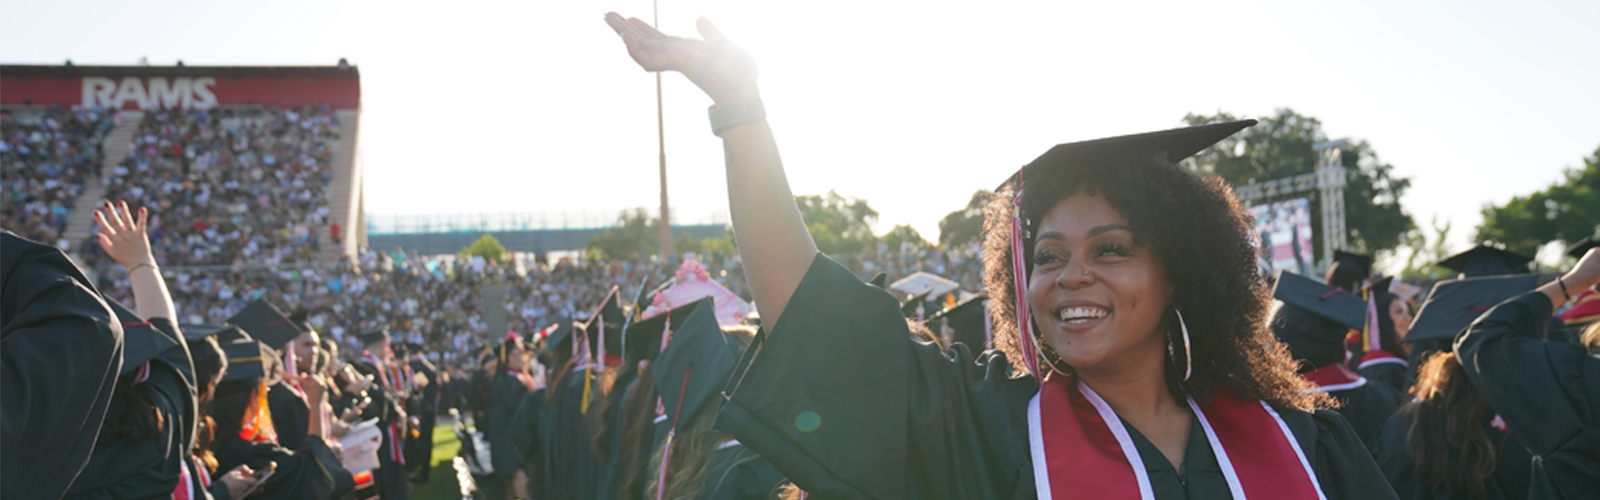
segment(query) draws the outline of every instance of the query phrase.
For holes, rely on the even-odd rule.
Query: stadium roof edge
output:
[[[143,66],[139,65],[123,66],[0,64],[0,77],[54,76],[58,77],[87,76],[121,77],[126,76],[272,76],[347,77],[359,79],[359,71],[357,65],[337,66]]]

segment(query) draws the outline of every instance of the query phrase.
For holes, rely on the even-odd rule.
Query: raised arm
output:
[[[737,242],[753,298],[765,322],[775,325],[818,251],[795,204],[771,130],[764,119],[743,121],[721,131],[724,144],[730,206]],[[665,35],[639,19],[608,13],[605,20],[621,37],[633,59],[648,72],[676,71],[685,75],[712,98],[716,107],[759,106],[760,94],[756,83],[757,67],[749,55],[728,40],[704,17],[696,23],[703,39],[680,38]]]
[[[177,324],[175,308],[153,256],[147,234],[149,212],[144,208],[140,208],[136,219],[125,201],[115,206],[107,200],[101,208],[94,213],[100,229],[98,237],[102,249],[114,260],[126,268],[135,303],[135,312],[144,319],[165,318]]]

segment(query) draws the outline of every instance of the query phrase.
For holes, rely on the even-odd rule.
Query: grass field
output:
[[[452,465],[452,460],[460,446],[452,428],[451,424],[440,424],[435,429],[433,437],[434,446],[431,460],[434,466],[428,483],[415,485],[408,498],[418,500],[461,500],[459,488]]]

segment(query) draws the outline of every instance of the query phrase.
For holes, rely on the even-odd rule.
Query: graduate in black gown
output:
[[[409,344],[408,349],[409,354],[407,362],[414,373],[424,376],[427,383],[414,392],[408,404],[408,413],[416,417],[419,422],[417,431],[407,444],[407,452],[411,454],[408,463],[413,469],[414,483],[427,483],[431,477],[434,430],[437,424],[437,416],[442,397],[443,382],[441,378],[442,371],[424,357],[423,347],[419,344]]]
[[[89,461],[122,367],[123,329],[94,286],[60,250],[0,229],[0,373],[0,486],[0,498],[61,498]]]
[[[195,422],[195,434],[185,466],[187,477],[180,477],[180,482],[190,488],[188,498],[192,500],[213,499],[232,499],[242,494],[257,482],[254,478],[254,472],[247,464],[240,464],[230,471],[218,471],[216,458],[210,447],[215,438],[215,422],[206,414],[227,367],[227,359],[216,338],[241,338],[247,336],[235,326],[226,324],[218,325],[184,324],[180,326],[193,367],[196,384],[196,401],[201,412]]]
[[[408,383],[390,348],[389,332],[385,329],[362,331],[358,336],[365,348],[359,360],[351,364],[359,374],[373,377],[375,381],[365,392],[372,401],[365,407],[361,420],[377,419],[383,437],[379,454],[379,469],[373,472],[379,491],[379,496],[384,500],[405,500],[408,488],[407,474],[404,469],[404,456],[403,446],[408,418],[404,410]]]
[[[1360,299],[1344,291],[1289,272],[1281,272],[1272,295],[1284,303],[1273,316],[1271,327],[1278,339],[1288,347],[1290,355],[1299,363],[1302,377],[1316,385],[1315,391],[1327,393],[1339,402],[1338,412],[1343,415],[1364,443],[1370,441],[1402,401],[1402,394],[1392,386],[1372,382],[1349,368],[1346,363],[1345,338],[1352,329],[1360,329],[1367,320],[1367,305]]]
[[[214,453],[218,470],[230,470],[242,464],[256,471],[275,470],[251,499],[275,499],[330,500],[351,492],[354,487],[353,476],[343,466],[340,459],[320,436],[307,436],[299,449],[288,449],[277,444],[267,397],[270,383],[280,369],[273,365],[277,354],[255,339],[238,339],[222,345],[228,364],[208,413],[216,425],[211,449]]]
[[[496,349],[497,363],[503,369],[495,377],[491,385],[486,418],[478,424],[479,430],[483,432],[485,441],[489,444],[494,473],[480,482],[480,486],[490,500],[505,500],[521,470],[522,456],[514,443],[514,430],[518,423],[513,418],[527,394],[534,389],[532,377],[526,373],[526,355],[519,337],[512,335],[502,341]]]
[[[289,359],[287,349],[292,341],[302,336],[315,336],[314,332],[303,330],[298,323],[278,308],[263,299],[259,299],[249,304],[237,314],[229,318],[226,322],[237,326],[281,356],[286,370],[300,371],[302,362],[309,363],[309,359]],[[277,381],[269,388],[268,399],[280,445],[290,449],[298,449],[310,432],[312,413],[305,394],[301,388],[295,386],[295,380],[286,377]],[[294,362],[294,367],[289,366],[289,362]]]
[[[707,298],[675,310],[688,309],[673,325],[668,344],[650,367],[656,386],[656,393],[664,403],[669,436],[650,458],[650,476],[645,497],[708,500],[762,500],[774,498],[786,481],[773,466],[731,436],[712,427],[722,402],[720,394],[754,332],[736,327],[725,330],[718,324],[711,299]]]
[[[1524,255],[1505,251],[1481,245],[1439,261],[1436,265],[1458,271],[1457,280],[1506,275],[1517,275],[1532,278],[1527,265],[1532,259]],[[1417,313],[1420,335],[1408,335],[1405,341],[1410,347],[1409,363],[1415,368],[1434,353],[1452,350],[1452,341],[1460,330],[1447,330],[1434,328],[1421,321],[1423,311],[1420,307]],[[1469,318],[1474,318],[1483,311],[1470,311]],[[1435,291],[1440,286],[1451,281],[1435,283]],[[1467,311],[1452,312],[1451,316],[1468,313]],[[1437,311],[1429,322],[1439,319]],[[1519,287],[1524,290],[1529,287]]]
[[[969,351],[980,352],[991,347],[991,331],[986,307],[987,297],[979,295],[936,313],[930,317],[930,324],[938,324],[942,319],[943,325],[942,332],[948,332],[948,344],[961,343],[968,346]]]
[[[594,498],[597,492],[602,464],[595,455],[588,430],[588,417],[584,399],[600,396],[600,382],[596,376],[603,367],[591,357],[597,337],[589,332],[589,323],[579,323],[568,329],[559,329],[547,339],[553,362],[545,391],[546,398],[538,422],[538,443],[542,449],[543,477],[543,498]]]
[[[1369,332],[1356,332],[1345,340],[1350,352],[1350,368],[1368,380],[1391,388],[1398,394],[1408,394],[1414,375],[1408,360],[1408,346],[1403,340],[1409,331],[1412,318],[1409,306],[1405,300],[1389,291],[1392,278],[1383,278],[1373,282],[1367,289],[1376,315],[1366,323],[1367,330],[1376,325],[1378,334],[1374,335]]]
[[[1534,458],[1528,498],[1592,498],[1600,488],[1600,406],[1600,332],[1592,328],[1581,337],[1583,345],[1543,340],[1544,331],[1555,308],[1600,282],[1600,250],[1589,250],[1571,271],[1531,291],[1501,303],[1481,316],[1455,340],[1454,350],[1467,375],[1512,433],[1520,438]]]
[[[736,371],[718,424],[816,498],[1055,498],[1084,497],[1225,498],[1239,492],[1262,498],[1394,498],[1361,441],[1336,412],[1316,410],[1332,398],[1310,392],[1266,327],[1266,290],[1257,270],[1250,218],[1221,180],[1200,178],[1175,164],[1250,124],[1246,121],[1056,146],[1007,181],[987,211],[986,276],[998,350],[976,355],[959,343],[946,352],[936,345],[913,341],[895,298],[817,252],[790,191],[758,94],[754,61],[702,18],[702,39],[668,37],[641,20],[608,14],[606,20],[622,37],[630,55],[647,71],[681,71],[713,99],[712,130],[724,139],[731,212],[747,279],[767,330],[744,368]]]
[[[1531,457],[1522,442],[1509,432],[1504,420],[1490,410],[1486,401],[1468,378],[1453,352],[1436,353],[1420,367],[1415,401],[1404,406],[1388,420],[1370,446],[1377,463],[1403,500],[1469,498],[1507,499],[1524,498],[1528,492]]]
[[[147,321],[125,307],[108,299],[124,328],[123,371],[93,454],[83,473],[64,498],[79,499],[137,499],[169,496],[182,485],[179,480],[193,435],[195,408],[192,365],[175,326],[166,317],[152,317]]]

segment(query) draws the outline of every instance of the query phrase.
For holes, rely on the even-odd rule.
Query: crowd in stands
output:
[[[113,126],[114,115],[99,107],[54,107],[37,114],[26,112],[0,112],[0,182],[3,186],[4,200],[0,207],[0,219],[5,221],[6,227],[29,239],[60,246],[68,215],[89,180],[97,176],[103,157],[101,143]]]
[[[978,293],[982,291],[983,263],[979,253],[980,243],[976,241],[948,249],[907,244],[896,247],[882,243],[870,245],[857,254],[837,259],[863,279],[868,279],[879,273],[886,274],[887,282],[892,283],[920,271],[934,274],[959,282],[963,292]]]
[[[332,162],[339,137],[339,121],[326,106],[289,109],[216,108],[207,110],[157,110],[146,113],[124,160],[107,177],[106,199],[126,201],[129,205],[151,207],[150,236],[153,251],[163,266],[309,263],[315,261],[327,226],[330,208],[327,193],[333,177]],[[111,269],[110,260],[98,255],[92,235],[84,246],[99,271]]]

